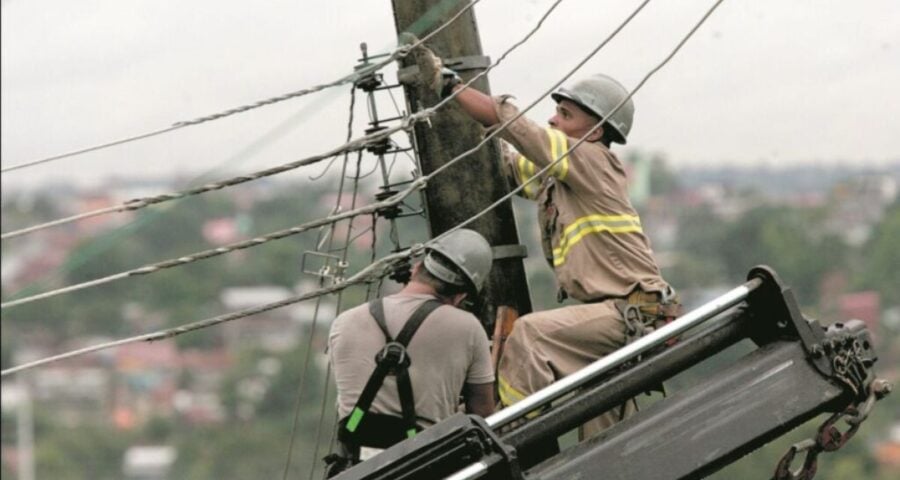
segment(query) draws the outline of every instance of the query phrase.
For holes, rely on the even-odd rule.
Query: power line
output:
[[[192,331],[205,328],[272,310],[320,296],[336,292],[357,284],[363,283],[380,276],[395,262],[406,259],[410,255],[421,250],[424,245],[417,245],[405,250],[388,255],[369,265],[354,275],[340,282],[303,294],[291,297],[278,301],[225,314],[176,327],[87,347],[38,360],[0,371],[0,377],[50,363],[132,343],[143,342],[151,342],[171,338]]]
[[[4,173],[20,169],[54,161],[82,154],[100,150],[115,146],[124,144],[156,136],[176,130],[182,127],[173,125],[162,129],[117,140],[73,151],[11,166],[0,169],[0,172]]]
[[[552,162],[537,172],[531,177],[492,204],[473,216],[434,239],[436,240],[470,224],[524,189],[526,185],[538,178],[560,162],[580,145],[595,131],[603,125],[605,118],[601,118],[592,128],[575,142],[571,147]],[[627,96],[614,107],[606,117],[608,118],[615,114],[646,82],[649,78],[666,65],[724,0],[717,0],[665,58],[660,63],[644,76],[635,88],[631,90]],[[575,67],[575,71],[582,66],[587,59]],[[646,0],[639,8],[640,9],[650,0]],[[516,120],[521,114],[511,119]],[[546,92],[541,98],[550,93]],[[591,55],[597,52],[595,50]],[[573,70],[569,75],[575,72]]]
[[[518,187],[488,207],[451,230],[438,237],[439,238],[472,222],[510,198],[521,190],[530,182],[551,169],[580,145],[595,131],[603,125],[605,118],[601,118],[593,127],[580,138],[565,152],[544,168]],[[645,75],[635,88],[607,114],[606,118],[611,117],[630,99],[640,90],[647,80],[668,63],[722,2],[722,0],[718,0],[704,15],[682,39],[664,60]],[[323,400],[322,411],[316,433],[316,452],[318,452],[318,443],[324,411],[324,403],[327,397],[327,383],[326,385],[326,396]],[[581,68],[590,56],[576,66],[569,75]],[[315,467],[314,463],[309,475],[311,479]],[[601,48],[602,44],[591,55]],[[631,16],[625,23],[629,23]],[[640,6],[641,9],[647,2]],[[313,459],[317,456],[314,452]],[[329,371],[326,375],[326,382]],[[611,35],[615,35],[616,31]]]
[[[318,457],[320,446],[320,439],[325,416],[329,387],[331,383],[330,381],[331,371],[331,362],[328,362],[326,369],[324,394],[323,395],[320,410],[319,418],[314,436],[315,442],[315,446],[311,456],[312,460],[310,463],[309,480],[313,480],[315,470],[318,464]]]
[[[130,200],[118,206],[109,207],[2,234],[0,241],[45,229],[104,214],[138,210],[148,206],[217,190],[289,171],[321,161],[328,158],[333,158],[345,152],[362,149],[377,143],[399,131],[411,129],[414,124],[428,120],[434,113],[460,93],[456,92],[433,107],[408,116],[397,126],[375,132],[354,140],[349,139],[346,143],[327,152],[271,168],[178,192]],[[500,63],[513,51],[530,39],[548,17],[563,0],[556,0],[527,35],[504,52],[495,62],[464,85],[462,89],[469,88],[472,83],[483,76]],[[411,49],[417,48],[426,40],[440,31],[440,29],[409,45]],[[442,29],[480,0],[475,0],[441,27]]]
[[[322,296],[318,296],[316,302],[309,339],[306,350],[303,368],[300,379],[293,417],[286,461],[283,473],[283,480],[287,480],[292,458],[296,432],[299,421],[299,413],[305,387],[306,380],[311,357],[312,345],[315,334],[315,330],[321,305]],[[349,154],[345,153],[335,206],[333,212],[339,211],[341,204],[341,197],[343,193]],[[351,88],[351,99],[348,118],[347,131],[348,140],[352,137],[355,100],[356,96],[356,85]],[[358,189],[359,171],[361,163],[362,152],[360,151],[357,156],[356,169],[356,178],[355,183],[351,210],[355,205]],[[325,248],[326,252],[330,253],[334,237],[336,223],[331,223],[328,238],[328,244]],[[346,262],[348,242],[345,243],[342,261]],[[352,232],[352,217],[348,229],[348,237]],[[341,297],[339,293],[337,301],[337,309],[340,309]],[[321,250],[322,242],[318,242],[316,250]]]
[[[442,237],[438,236],[428,242],[388,255],[369,265],[353,276],[332,286],[283,300],[195,322],[175,328],[106,343],[42,359],[5,370],[0,373],[6,375],[55,361],[125,344],[143,341],[152,341],[168,338],[198,329],[278,308],[311,298],[342,290],[350,286],[367,281],[370,277],[383,276],[388,266],[398,261],[404,261],[412,255],[421,251],[427,245]],[[683,38],[666,58],[646,75],[642,80],[613,111],[617,111],[651,76],[668,63],[723,1],[717,0],[703,16]],[[546,172],[590,136],[590,132],[579,139],[570,149],[541,170],[536,176]],[[483,211],[455,228],[459,228],[508,199],[523,188],[524,183]],[[645,0],[630,17],[600,45],[605,44],[650,1]],[[503,124],[502,129],[528,110],[523,110],[518,116]],[[418,179],[415,184],[437,173],[433,172],[429,176]],[[569,75],[582,66],[586,58]],[[602,123],[602,119],[592,130],[596,130]],[[450,162],[458,161],[465,153]],[[492,132],[495,136],[500,127]],[[594,55],[597,49],[589,55]],[[534,106],[534,101],[529,107]]]
[[[293,162],[197,187],[177,192],[130,200],[119,205],[96,210],[5,233],[0,236],[3,240],[92,217],[110,213],[139,210],[148,206],[214,191],[278,174],[316,163],[326,159],[335,157],[345,152],[361,150],[369,146],[380,142],[398,131],[410,129],[415,124],[421,121],[425,121],[447,102],[445,101],[432,108],[405,117],[400,125],[368,134],[362,137],[349,141],[327,152],[304,158]]]
[[[457,92],[433,107],[409,116],[398,126],[376,132],[354,140],[349,140],[344,144],[325,153],[305,158],[297,161],[195,188],[178,192],[130,200],[118,206],[104,208],[5,233],[0,236],[0,241],[45,229],[104,214],[138,210],[148,206],[217,190],[274,175],[322,161],[327,158],[333,158],[342,153],[365,148],[380,141],[401,130],[409,130],[416,123],[426,120],[456,96]],[[535,26],[526,36],[503,53],[499,59],[464,85],[467,89],[476,80],[485,75],[503,60],[514,50],[529,40],[542,25],[544,21],[562,0],[557,0],[544,14]],[[410,49],[416,48],[451,23],[469,8],[481,0],[474,0],[441,27],[423,38],[409,45]]]
[[[218,190],[282,173],[338,156],[346,152],[362,150],[371,145],[376,144],[398,131],[410,128],[416,123],[424,120],[434,114],[436,108],[429,111],[407,116],[402,123],[398,126],[372,133],[356,139],[352,140],[327,152],[307,157],[293,162],[193,188],[177,192],[129,200],[117,206],[100,209],[5,233],[0,235],[0,239],[7,239],[87,218],[115,212],[135,211],[152,205]]]
[[[196,183],[204,180],[216,170],[224,165],[242,162],[267,145],[290,131],[294,124],[305,115],[318,110],[324,102],[322,97],[306,105],[270,130],[245,146],[212,169],[194,179],[189,183]],[[139,229],[160,218],[164,210],[155,210],[152,215],[145,215],[123,226],[118,227],[100,239],[94,239],[84,247],[87,251],[81,251],[67,262],[65,266],[60,269],[62,272],[69,271],[83,264],[112,246],[121,241],[123,237],[136,233]],[[36,285],[40,283],[42,279],[38,279],[19,290],[10,294],[10,298],[16,298],[22,295],[30,295]],[[60,271],[56,271],[54,277],[57,283],[61,282]]]
[[[424,188],[427,181],[445,169],[476,151],[495,136],[513,120],[524,114],[550,92],[547,92],[517,116],[494,131],[475,147],[456,157],[442,167],[427,176],[414,180],[407,188],[380,202],[356,209],[309,222],[247,241],[239,242],[172,260],[164,261],[106,277],[7,302],[0,304],[0,309],[83,289],[138,275],[153,273],[162,269],[182,265],[203,259],[262,244],[274,240],[301,233],[310,229],[355,216],[372,213],[382,208],[397,205],[416,189]],[[377,142],[400,130],[408,130],[417,122],[426,120],[463,91],[502,62],[509,54],[530,39],[542,25],[544,21],[562,0],[557,0],[522,39],[505,51],[497,60],[467,82],[458,90],[434,106],[406,117],[402,121],[400,125],[375,132],[347,143],[326,153],[310,157],[254,174],[240,177],[175,194],[162,195],[152,198],[178,198],[191,192],[199,193],[224,188],[225,184],[234,184],[259,178],[263,172],[282,171],[313,163],[347,151],[360,150],[366,146]],[[626,24],[650,1],[646,1],[626,20]],[[613,36],[609,36],[591,55],[595,54]],[[135,205],[151,201],[148,199],[135,200]],[[554,88],[567,78],[565,76]],[[613,34],[622,29],[621,25]]]
[[[402,192],[390,198],[350,211],[334,214],[286,229],[248,240],[233,243],[222,247],[206,250],[189,255],[143,266],[138,268],[105,277],[7,302],[0,304],[0,308],[6,308],[79,290],[104,284],[134,276],[150,274],[165,269],[188,264],[193,262],[260,245],[276,240],[301,233],[311,229],[356,216],[374,212],[380,209],[397,204],[403,198],[397,198]],[[425,181],[414,181],[407,190],[424,187]]]
[[[179,121],[165,128],[69,152],[11,166],[0,169],[3,173],[50,162],[78,155],[132,142],[177,130],[182,128],[212,121],[259,108],[320,91],[329,88],[357,81],[383,68],[389,64],[406,56],[414,48],[420,45],[450,25],[464,13],[481,1],[472,0],[459,12],[426,36],[412,44],[402,45],[386,56],[384,60],[363,67],[350,74],[331,82],[287,93],[223,111],[189,120]]]

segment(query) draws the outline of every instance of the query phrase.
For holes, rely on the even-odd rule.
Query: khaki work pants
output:
[[[569,306],[557,309],[529,314],[518,319],[507,341],[498,369],[498,377],[500,400],[504,406],[510,405],[564,377],[581,369],[624,345],[625,341],[625,327],[620,313],[611,301]],[[593,436],[634,412],[634,401],[627,401],[624,407],[616,407],[586,423],[579,431],[582,440]]]

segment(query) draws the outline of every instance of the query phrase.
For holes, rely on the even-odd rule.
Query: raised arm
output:
[[[462,109],[475,120],[482,124],[483,126],[488,127],[498,124],[500,121],[495,110],[495,104],[493,98],[473,88],[468,88],[461,91],[462,85],[455,85],[451,91],[455,92],[459,91],[455,99]]]

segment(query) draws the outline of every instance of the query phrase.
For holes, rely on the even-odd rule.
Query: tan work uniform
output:
[[[628,197],[626,175],[622,163],[607,147],[598,143],[583,142],[539,179],[527,184],[522,192],[524,196],[537,202],[544,255],[555,270],[561,296],[568,296],[586,303],[527,315],[517,321],[505,348],[498,370],[499,395],[503,404],[508,405],[584,367],[625,344],[625,329],[622,315],[613,303],[635,292],[670,292],[670,288],[661,276],[639,218]],[[499,135],[522,154],[509,154],[506,160],[509,173],[518,184],[524,183],[539,170],[557,160],[578,141],[553,128],[541,126],[522,116]],[[495,108],[501,123],[515,116],[519,110],[504,96],[495,98]],[[619,412],[610,412],[584,432],[605,428],[619,419]]]

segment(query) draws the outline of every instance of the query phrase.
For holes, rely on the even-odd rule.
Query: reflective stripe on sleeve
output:
[[[560,131],[553,128],[547,128],[546,131],[548,135],[550,142],[551,161],[556,161],[563,158],[551,168],[550,173],[560,181],[564,181],[568,173],[569,167],[569,156],[562,157],[568,151],[568,140],[565,134]]]
[[[519,184],[525,184],[522,192],[527,199],[536,199],[540,187],[540,183],[537,179],[526,184],[530,178],[534,175],[536,170],[534,164],[524,156],[520,155],[518,159]]]
[[[560,236],[559,246],[553,250],[553,260],[554,266],[559,266],[565,263],[568,254],[572,247],[578,243],[587,235],[606,232],[611,234],[634,233],[643,233],[639,217],[631,215],[589,215],[578,219],[566,228]]]

